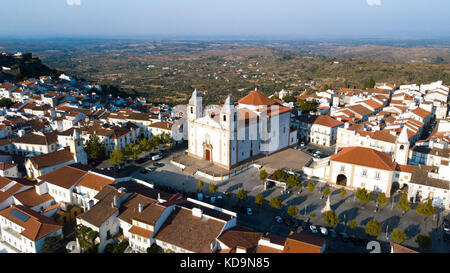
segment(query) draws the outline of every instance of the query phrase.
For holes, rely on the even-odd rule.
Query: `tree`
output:
[[[152,148],[150,140],[146,138],[142,138],[139,143],[140,146],[143,151],[150,151],[153,147]]]
[[[113,253],[124,253],[126,249],[129,245],[129,244],[128,240],[124,239],[117,244],[113,246],[112,254]]]
[[[124,153],[120,150],[117,148],[112,152],[111,152],[110,156],[109,161],[115,166],[124,162]]]
[[[371,219],[367,224],[365,230],[366,234],[377,237],[378,236],[382,233],[381,232],[382,228],[380,223],[374,219]]]
[[[103,143],[102,143],[97,135],[92,134],[86,142],[84,146],[84,150],[85,150],[89,158],[94,160],[98,160],[104,157],[105,153],[105,147]]]
[[[340,191],[341,200],[342,199],[344,199],[346,195],[346,191],[345,188],[341,188]]]
[[[0,100],[0,107],[4,107],[9,108],[13,105],[16,104],[10,99],[5,97],[1,99]]]
[[[352,229],[356,229],[354,228],[358,227],[358,225],[356,221],[355,220],[351,220],[348,224],[349,228]]]
[[[202,180],[198,180],[197,187],[198,191],[199,190],[204,186],[204,184]]]
[[[248,198],[248,196],[246,192],[243,188],[242,188],[238,190],[237,194],[237,198],[242,201],[246,201]]]
[[[279,181],[286,182],[288,178],[288,173],[281,169],[279,169],[275,171],[272,176],[273,179]]]
[[[272,207],[277,209],[281,209],[282,205],[282,200],[278,197],[274,197],[270,199],[270,202],[269,202]]]
[[[293,175],[289,176],[287,180],[287,184],[292,187],[299,187],[301,186],[301,182],[299,177],[296,175]]]
[[[331,226],[334,226],[338,224],[339,222],[339,220],[335,212],[331,210],[328,211],[327,211],[323,214],[323,218],[326,223]]]
[[[215,193],[217,191],[218,187],[218,186],[213,183],[210,183],[209,188],[211,192],[211,193]]]
[[[364,82],[363,88],[366,89],[374,88],[375,84],[375,79],[374,81],[373,77],[370,77],[369,79]]]
[[[54,252],[61,246],[59,237],[54,236],[49,236],[45,238],[44,243],[40,251],[42,253],[52,253]]]
[[[322,192],[322,193],[325,197],[329,195],[331,192],[330,188],[328,187],[326,187]]]
[[[140,146],[135,144],[136,143],[130,143],[129,145],[125,147],[124,152],[124,154],[128,157],[134,159],[132,160],[136,160],[138,156],[141,152],[141,150]]]
[[[292,96],[288,95],[287,95],[283,97],[283,101],[287,103],[293,102],[294,100],[294,98]]]
[[[358,189],[355,194],[356,198],[360,200],[362,203],[367,204],[370,200],[370,195],[366,189],[364,188],[360,189]]]
[[[395,228],[392,232],[390,237],[396,242],[400,244],[407,239],[407,236],[401,229]]]
[[[266,203],[266,200],[263,194],[261,193],[260,193],[256,195],[255,198],[255,204],[261,207]]]
[[[386,204],[387,204],[388,200],[385,195],[386,194],[382,192],[380,193],[379,194],[376,200],[377,205],[381,206],[380,207]]]
[[[398,204],[398,208],[404,212],[402,213],[406,213],[410,208],[410,203],[407,197],[407,193],[405,191],[401,196]]]
[[[424,249],[430,249],[432,245],[432,241],[430,235],[426,233],[421,233],[416,237],[415,242],[418,243],[419,246]]]
[[[316,214],[315,212],[311,212],[310,215],[311,218],[313,218],[317,215]]]
[[[313,192],[315,188],[315,184],[316,185],[314,181],[310,180],[307,185],[307,189],[311,192]]]
[[[268,177],[268,174],[266,170],[264,169],[260,171],[259,174],[259,179],[263,181],[264,180]]]
[[[149,253],[159,253],[160,247],[155,243],[154,242],[151,246],[146,249],[146,252]]]
[[[316,111],[319,104],[314,100],[310,101],[302,100],[303,99],[298,99],[297,101],[297,105],[300,110],[305,113],[311,112],[311,111],[315,112]]]
[[[288,213],[291,217],[295,217],[297,214],[298,216],[299,210],[296,206],[289,206],[287,211]]]
[[[432,204],[432,200],[429,198],[426,199],[418,204],[416,211],[420,214],[426,216],[430,216],[434,214],[435,210],[435,209]]]
[[[75,236],[77,237],[78,241],[80,247],[83,252],[94,253],[98,252],[98,247],[95,243],[96,238],[99,237],[99,233],[95,231],[90,228],[80,224],[76,226],[75,231]]]

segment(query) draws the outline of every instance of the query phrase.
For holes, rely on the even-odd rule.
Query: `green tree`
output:
[[[289,206],[287,211],[288,213],[291,217],[295,217],[297,214],[298,216],[299,210],[296,206]]]
[[[215,193],[217,191],[218,187],[218,186],[213,183],[210,183],[209,188],[211,192],[211,193]]]
[[[269,202],[272,207],[277,209],[281,209],[282,205],[282,200],[278,197],[274,197],[272,198],[271,198]]]
[[[100,141],[100,139],[97,135],[91,134],[86,142],[84,146],[84,150],[85,150],[89,158],[94,160],[98,160],[104,157],[105,155],[105,148],[104,144]]]
[[[375,79],[374,81],[373,77],[370,77],[369,79],[364,82],[363,88],[365,89],[369,89],[374,88],[375,84]]]
[[[326,187],[322,192],[322,193],[325,197],[329,195],[331,192],[330,188],[328,187]]]
[[[154,242],[151,246],[146,249],[146,252],[149,253],[159,253],[160,249],[160,247],[155,243]]]
[[[90,228],[80,224],[76,226],[75,231],[75,235],[78,240],[79,245],[83,253],[84,252],[90,253],[94,253],[98,252],[98,245],[96,245],[95,240],[99,237],[99,233],[95,231]]]
[[[387,204],[388,203],[388,199],[386,198],[385,193],[381,192],[380,194],[379,192],[378,198],[377,196],[376,202],[380,207]]]
[[[275,171],[272,176],[274,180],[279,181],[286,182],[288,178],[288,173],[281,169],[279,169]]]
[[[404,213],[405,213],[410,210],[410,203],[407,197],[407,193],[405,191],[401,196],[398,204],[398,208]]]
[[[293,102],[294,100],[294,98],[292,96],[288,95],[287,95],[283,97],[283,101],[287,103]]]
[[[424,249],[430,249],[432,245],[432,241],[430,235],[426,233],[421,233],[416,237],[415,242],[418,243],[419,246]]]
[[[197,188],[199,191],[202,187],[203,189],[204,184],[202,180],[198,180],[197,187]]]
[[[256,195],[255,198],[255,204],[259,206],[260,207],[262,207],[266,202],[266,200],[263,194],[261,193],[260,193]]]
[[[242,201],[246,201],[248,198],[248,196],[246,192],[243,188],[242,188],[238,190],[237,194],[237,198]]]
[[[117,244],[113,246],[112,254],[113,253],[124,253],[126,249],[129,245],[129,244],[128,240],[124,239]]]
[[[61,245],[61,243],[60,238],[59,238],[55,236],[49,236],[45,238],[44,243],[40,251],[42,253],[52,253],[56,251]]]
[[[310,180],[307,185],[307,189],[311,192],[313,192],[315,188],[316,185],[314,181]]]
[[[124,162],[124,152],[117,148],[112,152],[111,152],[109,160],[114,166],[118,165]]]
[[[346,191],[345,188],[341,188],[340,191],[341,200],[342,199],[344,199],[346,195]]]
[[[429,198],[426,199],[419,203],[416,209],[417,213],[418,213],[425,216],[430,216],[434,214],[435,210],[435,209],[432,204],[432,200]]]
[[[380,223],[374,219],[371,219],[367,224],[365,230],[366,234],[377,237],[378,236],[381,234],[382,227]]]
[[[299,177],[296,175],[293,175],[289,176],[287,180],[287,184],[292,187],[299,187],[301,186],[301,182]]]
[[[9,108],[15,104],[11,99],[4,97],[5,98],[1,98],[0,101],[0,107],[4,107]]]
[[[348,224],[348,227],[351,229],[356,229],[354,228],[358,227],[358,225],[356,221],[355,220],[351,220]]]
[[[140,146],[143,151],[150,151],[153,147],[152,148],[150,140],[146,138],[142,138],[139,143]]]
[[[366,189],[364,188],[360,188],[362,189],[358,189],[355,194],[356,198],[362,202],[362,203],[367,204],[370,200],[370,195]]]
[[[328,211],[326,211],[323,215],[324,222],[331,226],[334,226],[338,224],[339,222],[339,220],[335,212],[331,210]]]
[[[259,173],[259,179],[263,181],[264,180],[268,177],[268,174],[266,170],[264,169],[262,169]]]
[[[310,101],[302,100],[303,99],[298,99],[297,102],[297,106],[303,113],[307,113],[312,111],[314,112],[316,111],[319,104],[314,100]]]
[[[407,239],[407,236],[401,229],[395,228],[392,232],[390,237],[396,242],[400,244]]]
[[[138,156],[141,152],[141,150],[140,146],[135,144],[136,143],[130,143],[129,145],[125,147],[124,152],[124,154],[128,157],[134,159],[132,160],[136,160]]]

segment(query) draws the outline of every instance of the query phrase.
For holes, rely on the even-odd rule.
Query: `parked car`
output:
[[[153,165],[156,167],[162,167],[165,165],[162,163],[154,163]]]
[[[136,160],[136,163],[141,164],[145,162],[147,160],[144,158],[140,158]]]
[[[343,232],[340,233],[340,234],[343,240],[346,241],[350,238],[349,237],[347,233]]]
[[[444,218],[443,224],[443,228],[445,232],[450,232],[450,224],[448,220],[449,219]]]
[[[162,159],[162,156],[159,154],[155,154],[157,155],[153,155],[151,159],[154,161],[156,161]]]
[[[145,174],[149,172],[145,169],[141,169],[140,172],[140,173]]]
[[[147,170],[148,172],[152,172],[156,169],[153,167],[149,167],[149,166],[144,169]]]
[[[277,216],[276,215],[275,220],[277,223],[282,224],[283,222],[283,218],[281,216]]]
[[[337,234],[335,230],[334,229],[330,229],[330,231],[329,232],[331,237],[333,238],[337,238]]]
[[[311,225],[310,228],[311,232],[314,233],[318,233],[317,227],[315,225]]]
[[[320,227],[320,231],[322,235],[327,236],[328,235],[328,231],[326,227]]]
[[[251,208],[247,208],[247,215],[249,216],[253,215],[253,212]]]
[[[288,226],[291,226],[293,223],[291,219],[290,218],[286,218],[285,220],[285,224]]]
[[[300,147],[304,147],[305,145],[304,141],[303,143],[302,141],[300,144]]]

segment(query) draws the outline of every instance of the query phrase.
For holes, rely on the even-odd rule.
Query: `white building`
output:
[[[229,169],[248,159],[260,154],[270,154],[297,143],[297,132],[291,125],[291,108],[281,106],[256,90],[244,97],[235,105],[230,96],[226,100],[224,105],[219,109],[204,111],[200,94],[195,89],[188,105],[188,154],[192,157],[209,161],[224,168]]]

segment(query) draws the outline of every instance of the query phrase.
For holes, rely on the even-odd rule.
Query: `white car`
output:
[[[159,154],[157,154],[151,157],[153,158],[150,158],[154,161],[156,161],[162,159],[162,156]]]
[[[310,228],[311,232],[313,233],[317,233],[318,231],[316,226],[315,225],[311,225]]]
[[[327,228],[323,227],[320,227],[320,231],[323,235],[327,236],[325,235],[328,235],[328,231]]]

